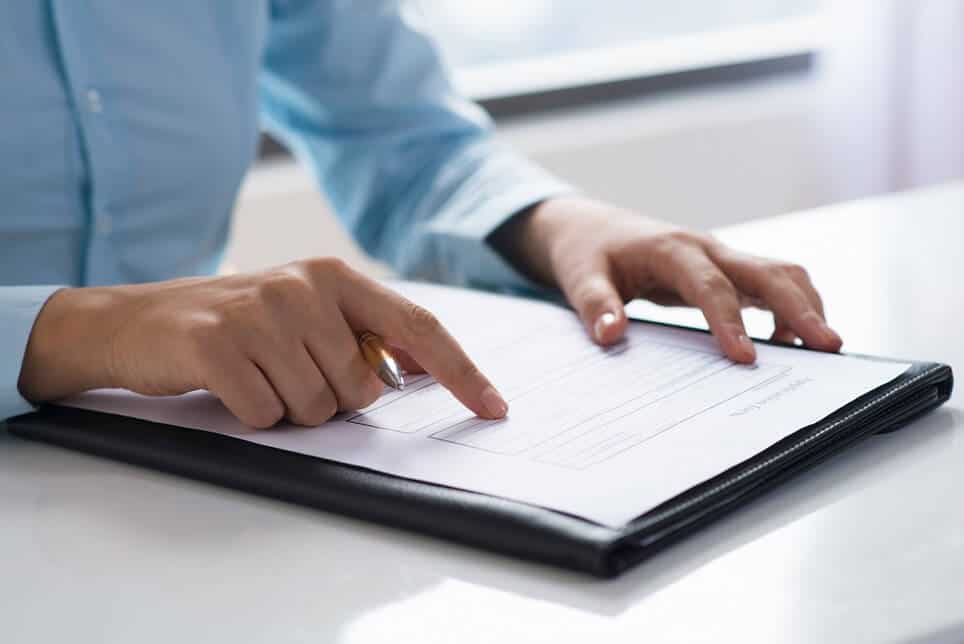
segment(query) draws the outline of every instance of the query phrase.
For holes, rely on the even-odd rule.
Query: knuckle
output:
[[[650,253],[662,262],[672,262],[680,252],[680,250],[683,246],[680,242],[668,234],[661,237],[653,241]]]
[[[352,270],[348,264],[339,257],[323,256],[300,261],[297,264],[310,275],[321,277],[340,276],[348,274]]]
[[[345,395],[339,401],[341,410],[357,410],[367,407],[376,401],[380,396],[385,386],[373,375],[367,375],[361,379],[346,391]]]
[[[441,324],[437,318],[432,312],[418,304],[412,303],[407,303],[408,308],[406,318],[408,334],[415,338],[421,338],[437,334],[441,328]]]
[[[716,271],[707,271],[695,277],[696,292],[701,296],[713,296],[732,291],[732,287],[729,280],[721,273]]]
[[[326,421],[335,415],[338,411],[338,402],[332,390],[326,385],[318,395],[319,415],[320,421],[314,424],[319,424]]]
[[[286,416],[288,421],[294,424],[305,426],[312,424],[313,416],[309,405],[297,405],[295,406],[289,406]]]
[[[678,229],[661,234],[653,243],[652,253],[662,261],[674,265],[679,264],[684,257],[696,246],[701,247],[703,243],[703,237],[697,233],[684,229]]]
[[[331,415],[325,415],[320,409],[314,409],[309,405],[302,407],[292,408],[288,410],[287,417],[288,421],[294,424],[304,426],[312,426],[319,425],[326,421]]]
[[[686,229],[678,229],[665,233],[664,239],[675,245],[702,246],[707,242],[707,237],[700,233]]]
[[[772,262],[763,258],[752,256],[748,256],[745,261],[749,274],[755,277],[764,277],[773,273],[775,268],[776,268]]]
[[[289,410],[289,419],[296,424],[307,426],[319,425],[330,419],[337,411],[337,405],[331,391],[326,387],[322,387],[301,404]]]
[[[255,292],[258,301],[269,306],[283,306],[296,299],[303,299],[311,289],[310,285],[302,275],[292,271],[280,270],[268,274],[258,282]]]
[[[269,428],[277,424],[284,416],[284,409],[280,402],[276,400],[264,400],[258,402],[252,406],[247,418],[241,420],[254,427],[260,429],[264,429]]]
[[[803,266],[793,263],[785,263],[780,266],[783,273],[796,282],[809,281],[809,274]]]

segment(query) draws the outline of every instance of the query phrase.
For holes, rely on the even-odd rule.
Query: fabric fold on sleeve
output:
[[[512,267],[487,241],[488,236],[511,217],[544,199],[573,191],[570,187],[498,141],[490,120],[482,109],[458,94],[449,78],[436,46],[406,3],[383,1],[375,12],[362,3],[334,3],[317,0],[291,0],[275,5],[259,87],[262,117],[266,127],[313,167],[334,212],[368,253],[392,266],[402,277],[490,288],[541,290]]]

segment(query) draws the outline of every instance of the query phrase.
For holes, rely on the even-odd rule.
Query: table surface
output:
[[[5,642],[74,641],[121,642],[223,641],[412,642],[580,641],[592,636],[607,642],[671,641],[812,642],[964,642],[964,421],[959,394],[942,408],[896,434],[874,437],[613,581],[601,581],[436,540],[22,440],[0,431],[0,638]],[[964,298],[957,282],[964,273],[964,182],[755,222],[718,232],[722,238],[739,247],[805,263],[825,297],[830,318],[851,351],[964,364]],[[752,331],[766,324],[754,316]]]

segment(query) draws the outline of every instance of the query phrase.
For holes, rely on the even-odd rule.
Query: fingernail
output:
[[[506,402],[493,386],[489,386],[481,393],[481,402],[487,413],[493,418],[501,418],[505,416],[507,412],[508,406]]]
[[[598,318],[594,325],[594,334],[597,341],[602,342],[606,329],[615,324],[617,319],[615,314],[611,312],[606,312]]]

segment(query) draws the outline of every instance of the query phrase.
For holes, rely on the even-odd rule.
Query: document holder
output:
[[[897,378],[855,400],[816,423],[802,428],[751,458],[670,499],[619,528],[611,528],[553,510],[475,492],[436,485],[260,445],[222,435],[85,410],[52,406],[7,421],[12,434],[299,504],[435,536],[518,557],[607,577],[616,576],[666,547],[805,470],[873,434],[896,430],[949,399],[954,379],[949,365],[917,362]]]

